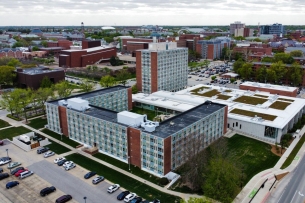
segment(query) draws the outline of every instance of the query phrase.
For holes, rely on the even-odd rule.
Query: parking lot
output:
[[[5,145],[0,147],[0,157],[6,156],[6,149],[8,149],[9,156],[11,157],[13,162],[16,161],[21,162],[23,167],[33,171],[34,175],[21,180],[14,176],[1,180],[0,179],[0,202],[12,202],[30,203],[54,202],[59,197],[65,194],[70,194],[74,198],[70,202],[84,202],[84,197],[87,197],[86,203],[105,202],[110,203],[117,202],[116,197],[121,191],[120,189],[112,194],[107,194],[107,189],[111,184],[106,180],[94,186],[91,181],[94,177],[87,180],[83,177],[88,171],[78,165],[69,171],[65,171],[63,167],[58,166],[52,161],[59,156],[56,155],[45,159],[42,154],[37,154],[35,149],[29,152],[25,152],[16,146],[5,140]],[[50,194],[45,197],[41,197],[39,194],[40,190],[46,187],[52,186],[52,185],[56,187],[56,192]],[[6,183],[14,180],[19,181],[19,185],[10,189],[5,188]],[[10,172],[6,165],[1,166],[4,170],[4,172]],[[97,175],[103,175],[102,173]],[[4,197],[3,201],[1,199]]]

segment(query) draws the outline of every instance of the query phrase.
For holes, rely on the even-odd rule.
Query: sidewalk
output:
[[[296,157],[288,167],[284,169],[280,169],[283,164],[300,139],[298,135],[293,141],[289,147],[282,156],[274,167],[263,171],[255,175],[247,184],[237,196],[234,201],[234,202],[239,203],[248,203],[256,192],[264,182],[264,181],[268,180],[267,181],[264,188],[261,188],[254,198],[253,197],[252,203],[262,203],[266,202],[272,191],[272,190],[268,191],[275,180],[274,174],[281,174],[286,172],[290,172],[295,169],[300,159],[304,156],[305,144],[305,142],[303,145],[300,149],[296,156]],[[303,135],[305,132],[305,125],[301,130],[299,134],[299,135]]]
[[[144,183],[149,186],[154,188],[162,192],[180,197],[187,200],[191,197],[203,197],[198,195],[181,193],[166,189],[144,179],[126,171],[108,163],[96,158],[91,155],[80,150],[72,147],[40,131],[24,124],[21,122],[16,121],[5,116],[0,118],[2,119],[15,126],[15,127],[20,126],[22,126],[34,132],[36,132],[44,136],[50,140],[51,142],[55,142],[71,150],[71,151],[60,155],[62,156],[66,156],[71,154],[76,153],[80,154],[95,161],[100,163],[110,168],[139,181]]]

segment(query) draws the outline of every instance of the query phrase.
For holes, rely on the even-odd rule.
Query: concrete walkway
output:
[[[166,189],[144,179],[135,175],[115,166],[96,158],[91,155],[80,150],[72,147],[71,146],[64,143],[38,130],[26,125],[21,122],[16,121],[5,116],[1,116],[0,119],[7,121],[7,122],[16,127],[18,126],[22,126],[34,132],[36,132],[44,136],[50,140],[50,141],[55,142],[62,145],[71,150],[71,151],[60,155],[62,156],[66,156],[71,154],[76,153],[80,154],[95,161],[100,163],[112,169],[130,177],[144,183],[149,186],[154,188],[162,192],[180,197],[187,200],[191,197],[203,197],[198,195],[181,193]]]
[[[269,191],[270,187],[271,187],[275,180],[274,174],[275,175],[282,174],[288,172],[290,172],[295,169],[300,159],[304,156],[305,144],[305,142],[303,145],[300,149],[295,158],[292,162],[288,167],[284,169],[280,169],[281,167],[300,139],[300,138],[301,137],[297,136],[282,156],[274,167],[263,171],[255,175],[247,184],[237,196],[234,201],[234,202],[239,203],[248,203],[256,192],[264,182],[266,180],[265,187],[260,189],[256,196],[253,198],[252,203],[263,203],[267,201],[274,187]],[[299,135],[303,135],[305,132],[305,125],[301,130],[299,134]],[[276,183],[279,184],[280,182]]]

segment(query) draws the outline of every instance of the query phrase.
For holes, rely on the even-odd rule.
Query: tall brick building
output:
[[[199,40],[196,45],[196,51],[202,55],[200,56],[204,59],[208,59],[212,60],[216,59],[220,59],[222,54],[222,51],[224,47],[228,47],[230,42],[222,40]]]

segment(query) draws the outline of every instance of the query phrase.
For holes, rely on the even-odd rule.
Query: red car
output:
[[[19,177],[20,173],[24,172],[25,171],[29,171],[26,169],[22,170],[20,170],[17,172],[15,174],[16,177]]]
[[[0,140],[0,145],[3,145],[4,144],[3,140]]]

